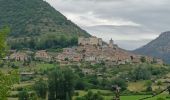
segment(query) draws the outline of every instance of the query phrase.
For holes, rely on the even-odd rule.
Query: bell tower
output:
[[[112,48],[113,48],[114,44],[114,42],[111,37],[111,40],[109,42],[109,47]]]

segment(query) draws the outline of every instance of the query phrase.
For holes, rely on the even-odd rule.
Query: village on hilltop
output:
[[[129,63],[142,63],[141,59],[144,58],[145,58],[146,62],[150,63],[154,62],[158,64],[163,64],[163,61],[160,59],[139,55],[137,55],[121,49],[116,45],[112,39],[110,40],[108,44],[104,42],[103,41],[101,38],[98,38],[93,36],[93,37],[86,38],[84,37],[79,37],[78,40],[78,45],[75,47],[67,48],[63,48],[63,52],[56,53],[52,53],[45,50],[40,50],[35,52],[29,51],[21,51],[11,50],[11,55],[8,56],[4,59],[7,59],[19,61],[27,61],[31,59],[50,62],[50,61],[54,61],[60,63],[60,65],[68,65],[73,63],[77,63],[77,64],[84,61],[84,62],[88,62],[92,64],[96,64],[99,63],[104,62],[108,65],[117,65]]]

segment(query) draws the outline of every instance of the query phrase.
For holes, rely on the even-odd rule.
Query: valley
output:
[[[0,100],[170,100],[170,74],[169,55],[170,33],[169,31],[162,33],[159,37],[148,44],[134,51],[128,51],[119,47],[111,36],[105,41],[101,38],[91,35],[74,23],[69,19],[50,5],[49,3],[43,0],[0,0]],[[107,20],[100,21],[100,24],[104,22],[109,23]],[[88,14],[94,14],[88,12]]]
[[[3,73],[7,73],[11,70],[18,70],[19,74],[19,80],[17,84],[14,84],[9,98],[14,98],[19,96],[22,89],[26,89],[28,93],[34,92],[34,85],[41,80],[48,83],[48,79],[51,72],[57,69],[68,69],[73,72],[76,77],[74,85],[75,90],[74,93],[73,100],[79,100],[78,98],[85,95],[90,92],[96,93],[101,96],[105,100],[111,100],[114,96],[114,92],[111,88],[113,84],[120,86],[121,90],[120,94],[121,96],[121,100],[125,100],[129,98],[136,100],[146,97],[150,96],[154,93],[158,93],[167,87],[169,82],[169,76],[170,66],[156,61],[156,59],[145,56],[136,55],[121,50],[118,46],[113,43],[113,40],[111,40],[109,45],[104,44],[104,49],[99,45],[95,45],[96,42],[91,42],[92,44],[88,43],[83,45],[83,40],[79,40],[78,46],[73,48],[64,48],[57,52],[55,50],[51,51],[41,50],[36,51],[24,50],[17,51],[11,49],[9,55],[4,58],[1,64],[1,70]],[[161,94],[161,97],[168,98],[167,91]],[[92,40],[99,38],[92,37]],[[154,98],[160,98],[158,96]],[[132,60],[132,55],[134,56]],[[47,98],[49,96],[44,96]],[[151,98],[147,100],[152,100]]]

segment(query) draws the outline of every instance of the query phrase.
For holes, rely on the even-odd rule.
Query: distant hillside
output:
[[[38,40],[43,42],[42,38],[47,37],[52,37],[54,41],[54,38],[57,38],[57,40],[65,38],[69,39],[73,37],[84,36],[88,37],[89,36],[90,36],[87,32],[83,30],[69,20],[59,12],[57,11],[46,2],[42,0],[0,0],[0,27],[6,25],[10,26],[11,30],[10,37],[9,39],[10,43],[14,43],[22,45],[24,43],[21,43],[23,39],[25,41],[23,42],[28,42],[31,40]],[[24,44],[23,47],[19,47],[22,48],[26,47],[25,46]],[[15,48],[15,47],[16,46],[12,47]]]
[[[170,31],[168,31],[163,33],[158,37],[158,38],[152,41],[146,45],[134,51],[135,53],[139,53],[140,54],[152,56],[156,57],[161,58],[167,63],[170,63]]]

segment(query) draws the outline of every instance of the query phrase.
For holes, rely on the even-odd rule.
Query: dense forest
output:
[[[51,49],[60,49],[65,47],[76,46],[78,43],[78,37],[74,36],[75,37],[71,37],[69,38],[64,35],[58,36],[54,35],[56,34],[51,35],[53,34],[47,34],[40,37],[41,38],[37,37],[31,37],[16,39],[12,39],[8,40],[9,45],[11,49],[16,49],[18,50],[25,49],[29,48],[33,50]]]
[[[43,41],[41,44],[46,45],[53,40],[52,44],[53,43],[58,45],[56,46],[63,47],[63,44],[64,44],[64,47],[69,45],[76,44],[74,43],[69,43],[74,39],[80,36],[84,36],[86,37],[90,36],[87,32],[83,30],[69,20],[63,15],[59,12],[57,11],[46,2],[42,0],[0,0],[0,27],[2,27],[6,25],[10,27],[11,31],[9,35],[9,44],[10,44],[12,48],[17,49],[21,48],[34,47],[34,45],[30,46],[28,46],[29,44],[30,40],[34,40]],[[53,46],[47,46],[45,47],[39,46],[36,48],[53,48]],[[52,38],[45,38],[51,35],[55,37],[51,39]],[[64,39],[62,38],[66,38],[66,39],[65,43],[62,43]],[[62,45],[58,44],[58,40],[59,41]],[[54,38],[56,39],[54,43]],[[16,46],[21,45],[18,47]],[[46,42],[44,42],[45,39]],[[27,39],[26,41],[24,40]],[[24,45],[27,44],[28,44],[28,45]]]

